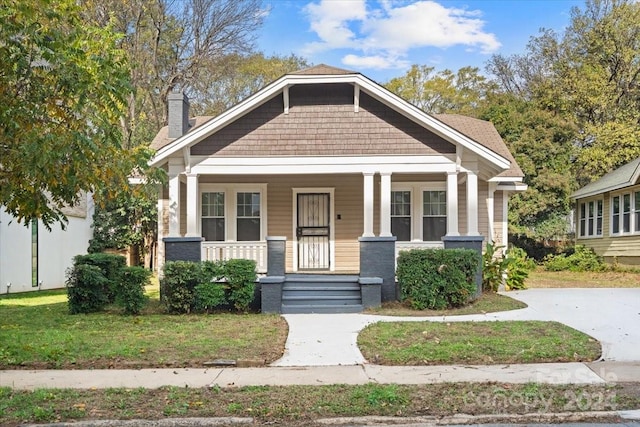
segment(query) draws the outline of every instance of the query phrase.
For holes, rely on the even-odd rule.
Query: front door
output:
[[[297,193],[297,222],[296,231],[298,250],[298,269],[303,270],[328,270],[330,266],[330,193]]]

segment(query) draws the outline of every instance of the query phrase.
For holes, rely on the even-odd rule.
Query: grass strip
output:
[[[170,387],[151,389],[64,390],[56,389],[42,389],[34,391],[18,391],[5,388],[0,388],[0,425],[17,425],[21,423],[108,419],[160,419],[168,417],[222,417],[233,416],[252,417],[262,424],[307,425],[316,419],[327,417],[349,417],[370,415],[389,416],[443,416],[459,414],[512,414],[599,411],[634,409],[640,406],[640,389],[637,385],[595,386],[525,384],[521,385],[448,383],[417,386],[386,385],[374,384],[352,386],[342,385],[314,386],[221,388],[197,389]]]
[[[594,361],[601,355],[601,348],[599,342],[583,333],[556,322],[531,321],[469,322],[425,322],[379,322],[368,326],[359,334],[358,345],[365,358],[371,362],[384,365],[431,365],[454,364],[502,364],[517,363]]]

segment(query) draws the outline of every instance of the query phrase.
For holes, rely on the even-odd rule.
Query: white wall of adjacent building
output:
[[[72,264],[73,257],[79,254],[86,254],[89,242],[92,237],[93,202],[90,196],[81,202],[79,206],[65,211],[69,221],[64,231],[59,224],[51,225],[51,232],[39,221],[37,229],[37,257],[35,257],[32,248],[33,234],[32,225],[19,224],[0,206],[0,294],[26,292],[41,289],[56,289],[65,287],[66,271]],[[37,279],[37,286],[33,286],[33,275],[32,262],[37,259],[38,274]]]

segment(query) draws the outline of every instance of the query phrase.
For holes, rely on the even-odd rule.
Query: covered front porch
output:
[[[444,247],[443,237],[500,235],[502,230],[495,234],[496,205],[501,216],[503,209],[494,201],[497,184],[480,180],[474,164],[459,165],[454,156],[417,156],[410,158],[389,156],[372,159],[356,158],[307,159],[307,165],[299,159],[268,159],[271,164],[244,165],[229,159],[203,158],[186,173],[184,163],[172,160],[169,165],[169,187],[158,206],[162,219],[160,235],[173,239],[183,237],[202,239],[200,254],[201,260],[220,260],[236,258],[255,259],[259,273],[267,272],[267,236],[282,236],[286,237],[285,270],[289,273],[307,272],[356,274],[360,273],[359,238],[396,236],[395,257],[401,250],[430,247]],[[506,202],[506,198],[500,197],[499,203]],[[479,200],[487,200],[486,208]]]

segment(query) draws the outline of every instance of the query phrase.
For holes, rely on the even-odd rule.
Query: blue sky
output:
[[[323,63],[360,72],[381,83],[404,74],[412,64],[433,66],[438,70],[449,69],[455,71],[464,66],[470,65],[482,69],[492,54],[523,53],[530,37],[539,34],[540,28],[547,28],[562,32],[569,22],[571,7],[584,7],[583,0],[331,0],[293,1],[285,0],[265,0],[264,5],[269,9],[258,40],[258,48],[267,55],[277,54],[282,55],[297,54],[316,64]]]

